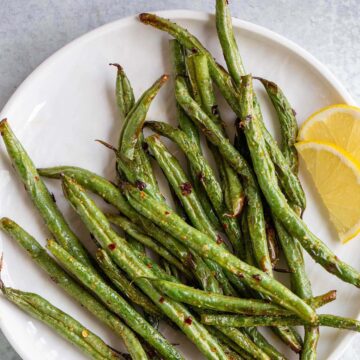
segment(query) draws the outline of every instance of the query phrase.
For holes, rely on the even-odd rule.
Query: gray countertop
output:
[[[131,0],[61,0],[0,0],[1,17],[0,30],[0,108],[4,106],[8,99],[20,83],[44,60],[54,52],[75,38],[105,23],[130,15],[146,11],[173,9],[180,8],[213,12],[214,0]],[[266,27],[287,37],[306,49],[326,65],[339,79],[358,103],[360,102],[360,0],[244,0],[240,2],[233,0],[230,5],[234,16]],[[15,360],[19,358],[0,332],[0,360]],[[360,334],[353,340],[342,359],[347,360],[360,359]]]

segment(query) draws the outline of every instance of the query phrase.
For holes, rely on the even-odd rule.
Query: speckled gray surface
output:
[[[51,54],[73,39],[105,23],[130,15],[145,11],[181,8],[213,12],[213,0],[130,0],[16,0],[0,0],[1,17],[0,28],[0,108],[4,106],[10,96],[27,75]],[[233,16],[262,25],[291,39],[309,51],[332,70],[332,71],[343,83],[357,102],[360,103],[360,0],[251,0],[235,1],[231,3]],[[18,360],[18,356],[0,333],[0,360]],[[360,334],[354,339],[341,360],[360,360]]]

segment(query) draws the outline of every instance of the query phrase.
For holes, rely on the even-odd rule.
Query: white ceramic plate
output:
[[[106,64],[117,61],[125,67],[137,96],[161,74],[170,71],[168,44],[168,35],[141,24],[136,17],[130,17],[104,26],[81,37],[59,51],[35,70],[19,88],[2,111],[2,117],[6,117],[38,167],[67,164],[85,167],[110,178],[114,178],[114,164],[111,153],[96,143],[94,139],[99,138],[115,144],[119,131],[119,124],[114,103],[114,84],[115,70]],[[315,110],[333,103],[353,103],[351,97],[326,68],[304,50],[282,37],[256,25],[234,19],[235,31],[248,71],[279,83],[296,109],[300,123]],[[39,293],[95,331],[114,347],[121,347],[120,341],[54,285],[20,249],[1,233],[0,240],[5,259],[5,266],[2,277],[6,284],[20,289]],[[83,355],[37,321],[33,320],[3,299],[0,300],[1,328],[16,350],[24,360],[53,359],[84,359]],[[2,146],[0,160],[0,215],[11,217],[43,243],[49,235],[11,167]],[[301,165],[301,173],[308,200],[305,220],[313,231],[319,236],[343,259],[360,268],[359,254],[360,250],[359,242],[355,240],[346,245],[340,245],[333,232],[318,198]],[[313,284],[314,293],[319,294],[332,289],[338,289],[338,300],[326,307],[323,311],[356,318],[359,312],[360,291],[328,274],[307,257],[307,269]],[[191,11],[166,11],[158,14],[177,21],[188,28],[202,40],[221,63],[222,57],[216,34],[213,16]],[[337,359],[351,338],[351,333],[335,330],[321,329],[321,338],[319,346],[319,359]],[[149,118],[174,121],[174,100],[170,83],[160,93],[149,112]],[[58,183],[54,181],[49,184],[66,216],[84,241],[89,242],[89,235],[75,214],[63,200]],[[203,359],[196,349],[183,337],[165,328],[171,339],[178,344],[187,359]],[[277,133],[273,111],[262,89],[258,87],[267,123],[271,130]],[[233,115],[224,109],[225,117],[232,123]],[[282,348],[289,358],[297,358],[294,354]]]

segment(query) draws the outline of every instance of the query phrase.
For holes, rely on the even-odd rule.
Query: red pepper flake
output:
[[[168,215],[171,213],[169,211],[164,211],[166,212],[163,214]]]
[[[37,176],[34,177],[35,181],[39,181],[39,177]]]
[[[145,192],[141,191],[140,193],[140,197],[143,198],[147,197],[146,196]]]
[[[216,243],[219,245],[223,243],[224,241],[220,235],[218,233]]]
[[[153,267],[151,263],[148,263],[146,266],[151,269]]]
[[[108,249],[112,251],[114,251],[116,248],[116,244],[112,243],[108,245]]]
[[[261,275],[260,274],[256,274],[251,276],[253,277],[253,278],[258,281],[261,281]]]
[[[139,180],[137,180],[135,181],[135,185],[140,191],[141,189],[141,191],[145,189],[147,185],[146,184],[146,183]]]
[[[159,301],[162,305],[163,302],[164,304],[165,298],[161,296],[159,300]]]
[[[192,186],[190,182],[186,182],[182,184],[181,183],[180,188],[182,192],[182,195],[186,196],[190,194],[191,194],[192,190]]]
[[[186,324],[191,325],[192,323],[192,318],[191,317],[187,317],[184,321]]]
[[[229,224],[224,223],[222,225],[225,231],[226,229],[227,231],[228,225]]]

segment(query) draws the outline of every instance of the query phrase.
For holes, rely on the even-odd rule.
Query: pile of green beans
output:
[[[298,158],[295,146],[298,128],[295,113],[283,90],[272,81],[247,74],[234,34],[227,0],[216,0],[216,28],[227,68],[221,67],[196,37],[177,24],[153,14],[140,14],[140,21],[166,32],[174,37],[169,43],[176,107],[177,125],[146,119],[153,100],[170,76],[164,74],[136,99],[131,83],[122,65],[111,63],[116,69],[115,100],[122,125],[117,146],[98,140],[114,151],[116,184],[84,168],[65,166],[37,169],[5,118],[0,123],[0,132],[13,166],[52,237],[45,248],[14,221],[5,217],[0,220],[0,229],[22,248],[43,271],[72,298],[121,338],[127,350],[127,355],[115,350],[79,322],[38,295],[7,287],[0,278],[0,289],[4,297],[30,315],[46,324],[92,359],[184,359],[184,355],[159,332],[158,324],[163,321],[181,331],[198,349],[206,359],[217,360],[241,359],[282,360],[287,359],[258,331],[257,327],[268,327],[303,360],[314,360],[322,326],[360,332],[360,321],[331,314],[318,314],[317,309],[335,300],[336,290],[314,297],[305,268],[303,249],[328,271],[348,283],[360,288],[360,273],[340,259],[308,229],[301,217],[307,202],[298,175]],[[60,179],[64,196],[89,231],[97,249],[89,252],[71,229],[42,178]],[[265,127],[259,102],[253,87],[253,78],[261,82],[276,112],[282,139],[280,147]],[[214,92],[215,84],[235,114],[234,144],[221,116]],[[172,193],[174,209],[162,194],[153,167],[155,161],[162,171]],[[274,278],[275,267],[281,257],[285,259],[290,287],[285,286]],[[186,159],[188,169],[183,169],[177,156],[179,151],[171,153],[160,136],[174,143]],[[91,198],[89,193],[95,194],[113,207],[113,212],[103,213],[100,205]],[[294,326],[304,326],[304,338],[295,331]],[[215,166],[209,159],[204,148],[215,161]]]

